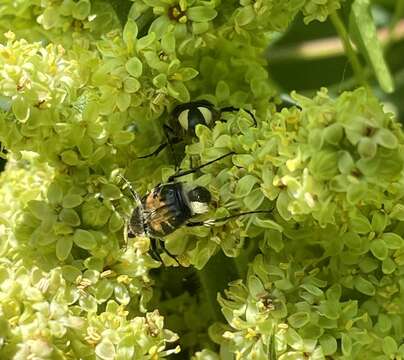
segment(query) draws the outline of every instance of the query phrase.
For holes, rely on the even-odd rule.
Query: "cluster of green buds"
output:
[[[377,359],[404,358],[401,338],[404,249],[403,134],[392,115],[385,112],[378,100],[365,89],[345,93],[333,100],[324,89],[312,98],[291,94],[298,106],[275,113],[272,100],[277,94],[262,54],[276,31],[284,31],[300,11],[307,21],[323,20],[340,6],[340,1],[268,0],[230,2],[189,0],[146,0],[130,2],[125,15],[114,1],[67,0],[4,1],[0,8],[0,28],[6,33],[0,46],[0,140],[9,152],[8,164],[0,179],[0,358],[8,359],[42,358],[157,359],[179,353],[178,336],[166,327],[179,333],[182,350],[197,359],[220,359],[236,354],[237,359],[356,358],[367,356]],[[169,148],[163,156],[140,159],[151,147],[165,141],[162,128],[176,105],[199,99],[209,100],[218,110],[229,105],[242,110],[223,114],[212,128],[197,126],[196,137],[183,153],[182,169],[196,163],[206,163],[230,152],[236,153],[184,179],[208,188],[213,198],[209,218],[216,219],[247,211],[262,211],[207,227],[180,228],[165,239],[165,246],[178,260],[162,254],[165,265],[200,268],[201,289],[184,293],[165,288],[174,281],[149,254],[150,239],[137,237],[125,243],[126,224],[135,204],[128,190],[123,187],[120,175],[126,176],[140,193],[145,193],[175,172]],[[220,250],[235,261],[241,280],[230,283],[218,300],[225,319],[214,313],[209,285],[212,277],[203,273]],[[185,270],[181,268],[176,275],[180,284]],[[248,111],[253,111],[258,122],[255,127]]]

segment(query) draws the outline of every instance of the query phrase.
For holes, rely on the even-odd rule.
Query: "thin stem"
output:
[[[346,55],[350,62],[356,78],[358,83],[362,85],[367,86],[366,79],[362,66],[356,53],[352,46],[349,36],[344,24],[336,11],[335,11],[330,14],[330,18],[335,28],[343,43]]]

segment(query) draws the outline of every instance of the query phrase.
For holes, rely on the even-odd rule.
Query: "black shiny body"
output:
[[[198,124],[204,125],[210,127],[220,118],[220,114],[214,107],[211,103],[206,100],[197,101],[181,104],[175,107],[172,112],[171,123],[171,127],[175,128],[177,132],[184,132],[192,137],[196,136],[195,135],[195,129]],[[188,111],[187,118],[187,131],[179,124],[179,115],[184,111]],[[208,123],[204,115],[199,108],[206,109],[211,115],[211,121]]]
[[[163,184],[157,186],[148,194],[142,198],[142,205],[143,209],[136,208],[133,213],[129,225],[129,237],[143,235],[155,238],[161,238],[173,232],[188,221],[192,217],[192,213],[184,194],[183,183],[179,182]]]

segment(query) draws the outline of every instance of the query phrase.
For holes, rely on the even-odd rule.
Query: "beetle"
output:
[[[150,238],[151,249],[152,256],[162,262],[160,255],[157,251],[157,244],[160,243],[161,247],[167,254],[178,262],[175,257],[166,250],[164,246],[164,238],[178,229],[183,226],[193,227],[194,226],[211,226],[215,223],[225,221],[229,219],[249,214],[266,213],[270,211],[252,211],[239,213],[225,217],[216,219],[210,219],[202,221],[192,221],[195,216],[208,213],[211,200],[211,195],[208,189],[185,182],[176,181],[177,178],[190,174],[200,169],[224,158],[235,154],[234,152],[230,152],[195,168],[178,172],[174,175],[170,176],[167,183],[159,184],[141,198],[128,181],[122,177],[130,190],[135,201],[135,207],[127,224],[127,235],[129,239],[138,236],[145,236]]]
[[[212,127],[216,121],[220,120],[221,114],[225,112],[235,112],[241,110],[232,106],[222,108],[219,110],[215,108],[213,104],[206,100],[199,100],[190,102],[177,105],[171,113],[170,121],[170,125],[164,124],[163,128],[167,141],[162,143],[156,150],[149,154],[138,157],[142,159],[158,155],[162,150],[168,146],[170,147],[172,153],[175,154],[173,150],[173,145],[181,142],[185,140],[195,138],[195,134],[196,126],[200,124],[208,127]],[[254,126],[258,126],[254,114],[248,110],[244,110],[251,116]],[[176,158],[175,161],[177,165]]]

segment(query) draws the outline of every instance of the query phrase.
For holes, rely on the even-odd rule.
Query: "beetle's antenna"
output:
[[[141,199],[137,192],[134,189],[131,184],[124,176],[120,175],[118,175],[125,183],[129,189],[138,207],[142,207],[142,204]]]
[[[239,108],[236,108],[232,106],[228,106],[230,107],[225,107],[219,110],[222,112],[234,112],[242,110]],[[257,122],[255,117],[252,112],[246,109],[242,109],[243,110],[249,114],[252,119],[254,123],[254,126],[257,127]]]
[[[195,172],[204,167],[209,165],[226,157],[235,154],[235,152],[231,152],[221,156],[218,158],[208,162],[199,166],[198,167],[183,171],[178,172],[168,178],[168,182],[172,182],[175,178],[181,177]]]
[[[259,210],[255,211],[244,212],[224,217],[215,219],[211,219],[203,221],[193,222],[189,222],[185,225],[189,227],[200,226],[211,226],[217,223],[229,220],[230,219],[242,216],[251,214],[266,213],[272,213],[272,210]]]

